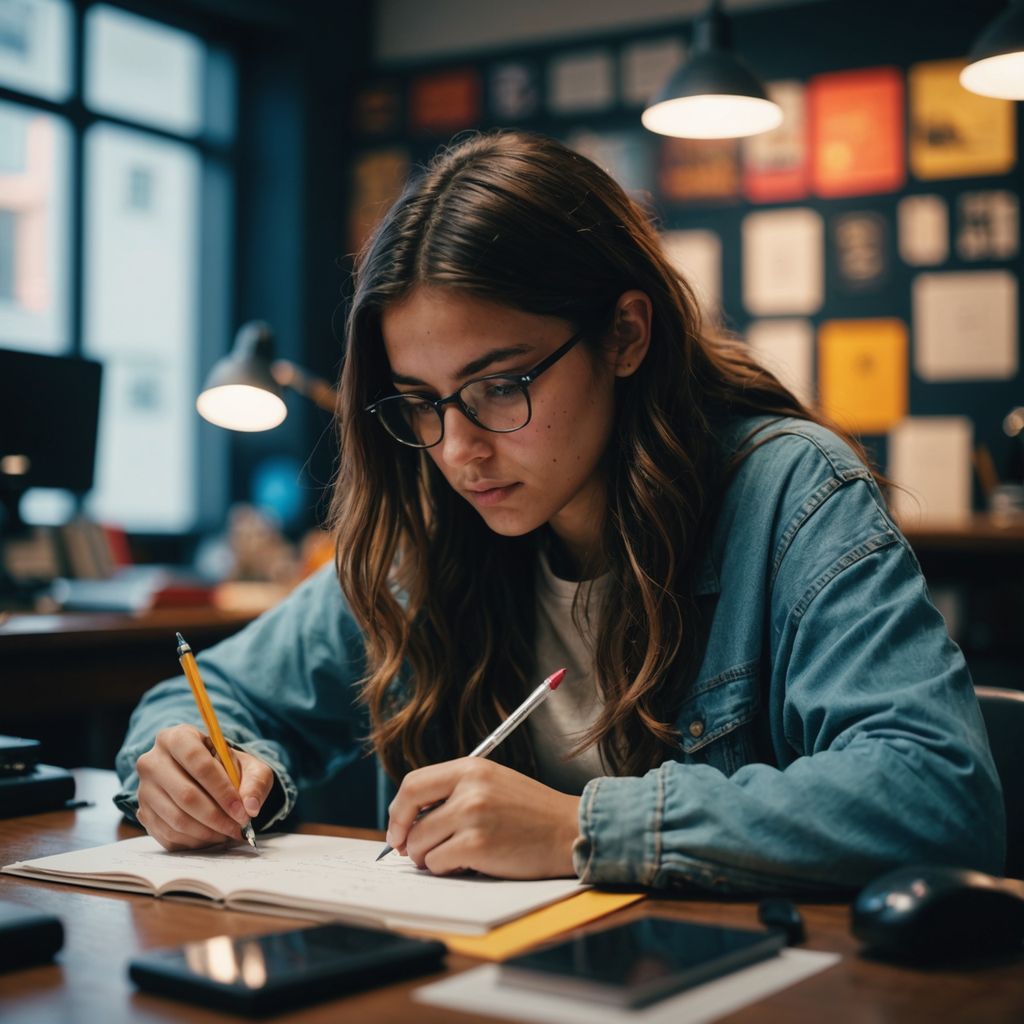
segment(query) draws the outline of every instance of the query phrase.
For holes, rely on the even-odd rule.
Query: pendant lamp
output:
[[[972,46],[968,56],[969,63],[960,73],[960,82],[966,89],[984,96],[1013,100],[1024,100],[1024,0],[1013,0],[1008,8],[983,30]]]
[[[659,134],[692,139],[736,138],[767,132],[782,123],[782,109],[769,99],[759,78],[732,49],[732,21],[722,12],[720,0],[711,0],[707,11],[695,22],[690,56],[643,112],[641,119],[644,127]]]

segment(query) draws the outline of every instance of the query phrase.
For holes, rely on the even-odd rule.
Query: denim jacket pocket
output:
[[[733,667],[711,678],[698,681],[679,711],[678,726],[681,736],[681,744],[686,763],[706,763],[729,775],[744,765],[757,759],[752,724],[760,708],[759,661],[753,660]]]

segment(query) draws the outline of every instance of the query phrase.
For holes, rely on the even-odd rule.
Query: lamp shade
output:
[[[755,73],[732,49],[731,23],[713,4],[711,9],[694,27],[693,51],[689,60],[675,72],[663,89],[654,97],[640,118],[645,127],[658,134],[695,139],[731,138],[749,136],[771,130],[781,124],[783,117],[781,108],[769,99],[763,85]]]
[[[287,412],[280,387],[272,375],[273,331],[264,321],[249,321],[238,330],[231,353],[214,365],[196,402],[197,410],[203,418],[220,427],[249,432],[266,430],[277,426],[285,419]]]
[[[960,81],[964,88],[981,95],[1012,100],[1024,100],[1024,2],[1015,0],[1010,7],[994,20],[978,37],[968,54],[969,63],[960,73]]]

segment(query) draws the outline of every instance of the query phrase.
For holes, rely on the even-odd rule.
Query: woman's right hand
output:
[[[273,785],[274,775],[269,766],[250,754],[234,749],[230,750],[241,780],[240,791],[235,790],[208,737],[192,725],[182,724],[159,731],[151,749],[139,757],[136,763],[139,779],[137,820],[167,850],[193,849],[242,840],[241,827],[258,814]]]

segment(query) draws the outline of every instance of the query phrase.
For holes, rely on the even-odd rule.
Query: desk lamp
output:
[[[233,430],[251,432],[267,430],[277,426],[286,418],[287,411],[283,398],[283,388],[287,387],[307,397],[328,412],[335,412],[336,393],[328,382],[308,374],[289,361],[273,359],[273,330],[264,321],[249,321],[238,330],[231,353],[213,366],[196,401],[197,411],[212,424]]]
[[[778,127],[783,121],[782,109],[768,98],[764,86],[756,75],[732,49],[732,21],[721,11],[721,0],[711,0],[706,13],[694,23],[691,56],[673,75],[644,111],[640,119],[647,129],[660,134],[684,138],[705,139],[738,138],[762,133]]]
[[[960,72],[960,83],[967,89],[978,94],[1001,99],[1024,100],[1024,0],[1012,0],[1010,7],[984,29],[975,41],[968,55],[969,64]]]

